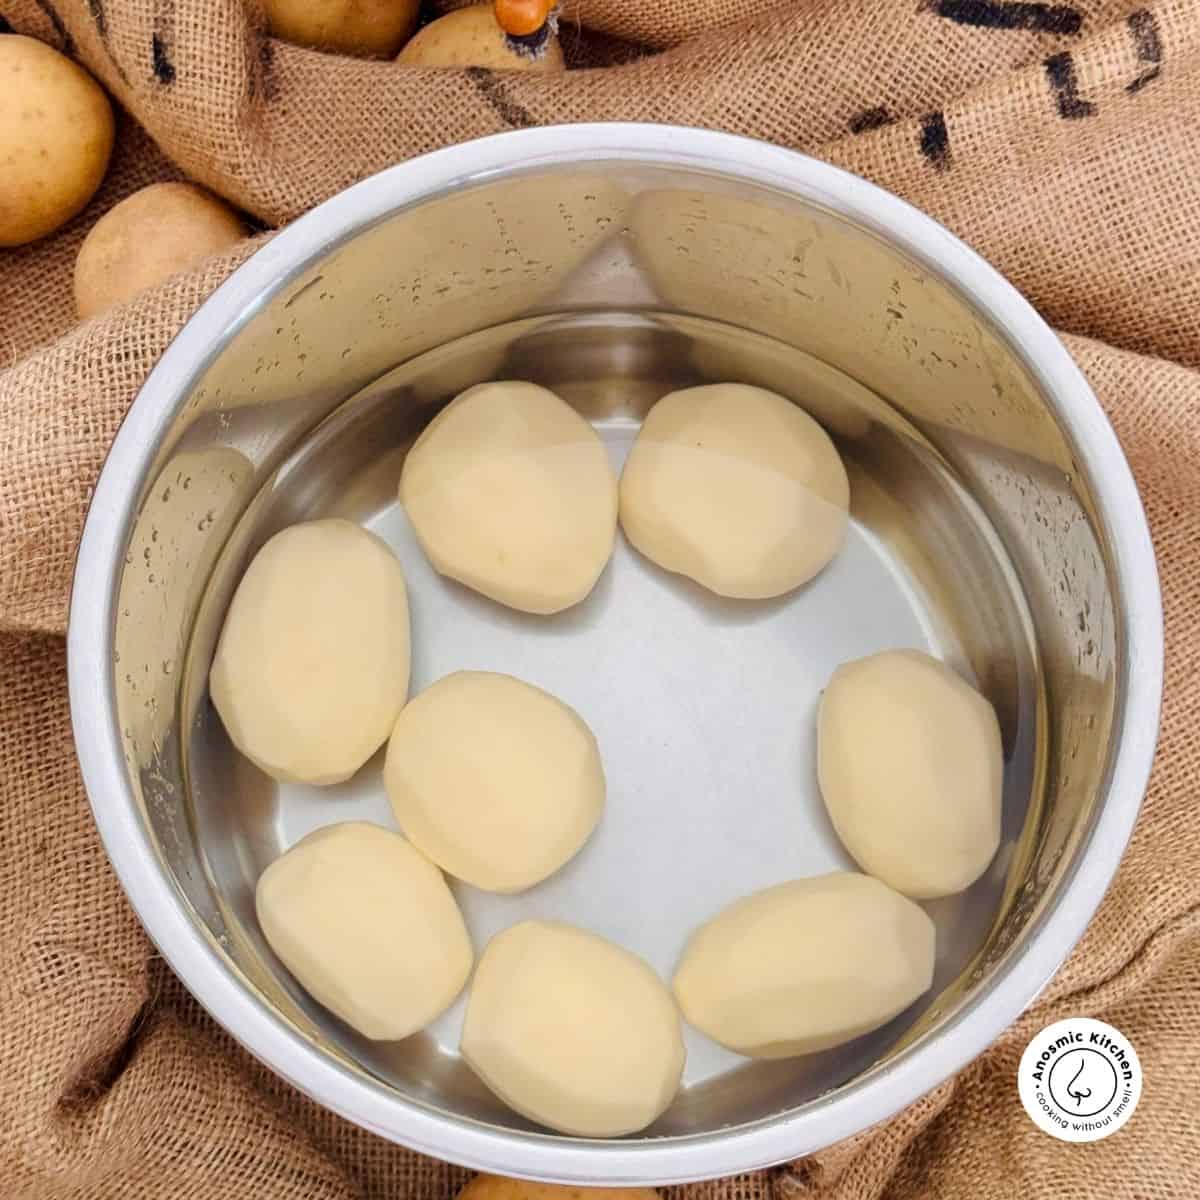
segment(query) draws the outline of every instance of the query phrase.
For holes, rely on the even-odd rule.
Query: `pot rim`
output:
[[[1163,666],[1161,597],[1151,539],[1134,479],[1107,418],[1081,372],[1053,331],[993,267],[938,223],[895,196],[848,172],[771,144],[723,133],[667,125],[605,123],[545,127],[509,132],[443,149],[390,168],[329,199],[276,235],[214,292],[182,329],[146,379],[111,447],[94,492],[78,552],[68,627],[68,678],[77,752],[95,820],[113,867],[151,939],[202,1006],[250,1052],[308,1096],[366,1129],[435,1157],[500,1174],[575,1184],[670,1184],[753,1170],[818,1151],[895,1114],[975,1059],[1032,1002],[1078,941],[1112,880],[1140,809],[1157,738]],[[924,264],[986,314],[1044,391],[1092,486],[1099,520],[1110,547],[1123,612],[1118,649],[1125,686],[1117,699],[1105,792],[1055,901],[1035,920],[1019,950],[997,965],[991,983],[942,1024],[879,1068],[791,1112],[718,1131],[665,1138],[601,1141],[509,1130],[440,1112],[340,1063],[311,1044],[246,984],[193,916],[152,846],[128,784],[115,701],[111,648],[121,567],[141,483],[189,388],[240,328],[273,295],[331,247],[400,209],[485,180],[598,160],[622,160],[715,173],[797,195],[861,225]]]

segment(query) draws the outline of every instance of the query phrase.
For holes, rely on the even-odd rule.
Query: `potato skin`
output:
[[[222,251],[247,236],[245,228],[238,216],[220,200],[193,184],[172,182],[149,185],[116,204],[96,222],[81,245],[75,265],[74,288],[77,313],[84,320],[119,304],[207,256]]]
[[[472,1179],[459,1193],[457,1200],[659,1200],[659,1194],[652,1188],[612,1188],[563,1186],[512,1179],[491,1175],[481,1174]]]
[[[419,31],[407,44],[395,60],[398,64],[424,68],[475,67],[502,70],[548,72],[565,70],[565,63],[557,35],[550,38],[542,55],[536,59],[512,51],[496,18],[491,2],[458,9],[434,21]]]
[[[271,34],[298,45],[352,56],[389,58],[396,54],[417,25],[420,0],[263,0]]]
[[[103,90],[80,66],[38,40],[8,33],[0,38],[0,247],[14,247],[30,243],[58,229],[87,205],[105,176],[113,145],[115,129],[113,110]]]

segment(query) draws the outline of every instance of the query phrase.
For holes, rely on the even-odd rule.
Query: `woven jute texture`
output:
[[[71,565],[90,490],[112,435],[151,365],[196,306],[274,228],[359,178],[430,148],[518,126],[580,120],[657,120],[727,129],[803,149],[880,182],[943,221],[999,267],[1062,332],[1109,414],[1135,471],[1153,527],[1166,605],[1166,709],[1153,783],[1121,871],[1083,942],[1036,1004],[982,1059],[887,1125],[776,1171],[684,1189],[698,1200],[1130,1198],[1200,1196],[1200,1110],[1191,1084],[1200,1068],[1200,631],[1200,6],[1193,0],[1081,0],[1073,5],[927,0],[575,0],[564,8],[565,75],[430,73],[304,51],[267,38],[260,15],[237,0],[0,0],[0,27],[34,35],[80,58],[123,107],[114,169],[91,207],[53,238],[0,257],[0,1194],[24,1200],[115,1197],[213,1200],[449,1197],[465,1174],[377,1140],[316,1108],[251,1060],[201,1013],[153,952],[121,894],[94,833],[72,751],[62,647]],[[73,320],[70,275],[77,244],[96,217],[123,195],[153,180],[188,176],[226,196],[262,227],[255,239],[82,326]],[[1066,1014],[1103,1016],[1130,1036],[1145,1066],[1146,1090],[1134,1119],[1119,1135],[1092,1146],[1066,1146],[1037,1131],[1017,1104],[1014,1074],[1022,1046],[1041,1025]]]

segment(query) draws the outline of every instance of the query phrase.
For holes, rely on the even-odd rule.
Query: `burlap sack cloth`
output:
[[[586,119],[665,120],[735,130],[803,149],[875,179],[948,224],[999,267],[1062,331],[1117,427],[1148,507],[1162,571],[1167,623],[1166,712],[1154,781],[1119,877],[1082,944],[1034,1008],[977,1063],[886,1126],[780,1170],[683,1190],[697,1197],[794,1200],[809,1197],[1159,1198],[1200,1196],[1200,922],[1200,733],[1200,480],[1200,5],[1087,0],[1072,6],[944,0],[576,0],[563,25],[571,61],[596,68],[552,77],[418,72],[304,51],[265,38],[259,16],[228,0],[0,0],[4,22],[78,55],[126,109],[113,171],[91,208],[52,240],[0,255],[0,864],[0,1192],[5,1198],[96,1197],[317,1200],[354,1196],[443,1200],[465,1175],[376,1139],[317,1109],[248,1058],[201,1013],[151,950],[108,867],[91,823],[71,748],[62,643],[72,559],[91,486],[115,428],[152,363],[194,308],[250,247],[176,278],[125,308],[80,327],[73,322],[69,276],[75,248],[95,217],[138,185],[187,173],[272,227],[365,175],[438,145],[522,125]],[[1145,1094],[1133,1121],[1119,1135],[1092,1146],[1065,1146],[1035,1129],[1017,1103],[1013,1073],[1030,1033],[1064,1014],[1102,1015],[1130,1035],[1145,1065]]]

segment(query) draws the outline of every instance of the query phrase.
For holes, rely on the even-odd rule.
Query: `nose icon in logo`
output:
[[[1067,1089],[1068,1094],[1081,1108],[1084,1101],[1090,1097],[1092,1093],[1091,1088],[1081,1089],[1076,1086],[1085,1069],[1085,1064],[1081,1061],[1075,1074],[1069,1083]]]

